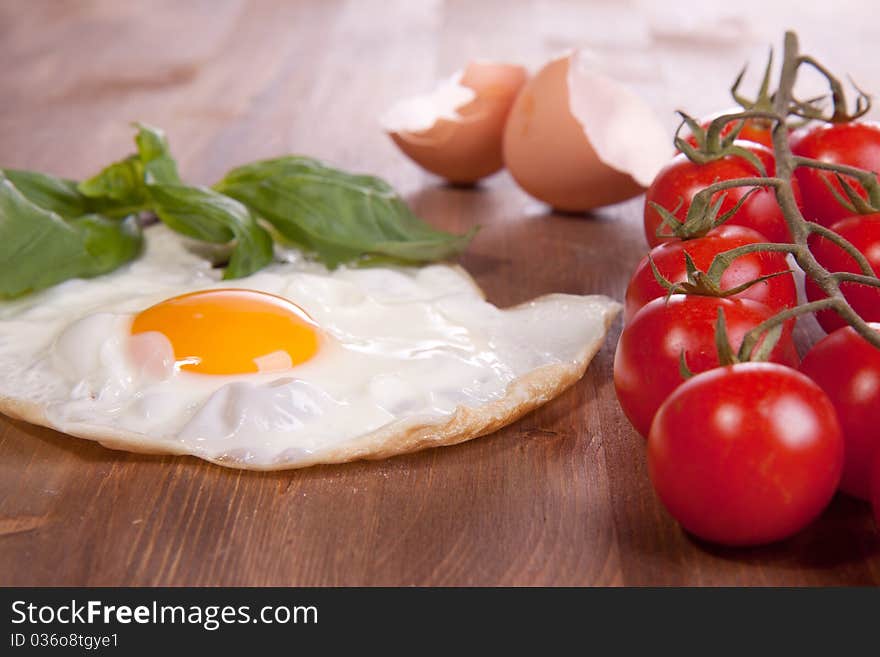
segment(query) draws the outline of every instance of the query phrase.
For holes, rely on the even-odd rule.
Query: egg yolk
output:
[[[319,344],[318,330],[313,320],[296,304],[275,295],[244,289],[216,289],[190,293],[168,299],[144,310],[135,316],[131,329],[131,335],[154,331],[163,334],[171,344],[177,365],[182,369],[202,374],[227,375],[283,370],[307,361],[316,354]]]

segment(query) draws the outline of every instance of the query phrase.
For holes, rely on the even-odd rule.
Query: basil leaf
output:
[[[142,242],[140,228],[134,216],[122,221],[115,221],[99,215],[89,214],[66,221],[59,213],[39,207],[18,190],[8,177],[0,173],[0,298],[8,299],[51,286],[71,278],[96,276],[111,271],[139,254]],[[56,198],[55,208],[62,205]]]
[[[88,198],[109,201],[115,205],[119,204],[129,207],[140,207],[145,205],[148,199],[144,183],[144,171],[140,156],[132,155],[106,167],[98,174],[78,185],[78,191]]]
[[[288,156],[245,165],[230,172],[213,188],[240,201],[275,227],[284,237],[314,252],[320,260],[332,267],[365,255],[383,255],[410,262],[421,262],[445,259],[462,252],[476,230],[464,235],[454,235],[433,228],[417,217],[386,182],[371,176],[348,174],[308,157]]]
[[[79,192],[101,206],[103,212],[117,216],[124,215],[149,209],[149,194],[145,185],[155,182],[179,184],[180,180],[175,161],[171,156],[167,142],[162,131],[143,124],[135,124],[138,129],[135,139],[137,147],[137,153],[109,165],[96,175],[76,186]]]
[[[271,262],[273,255],[273,242],[268,232],[260,226],[245,206],[233,199],[218,193],[208,188],[169,184],[152,184],[147,186],[152,202],[153,208],[160,220],[176,231],[196,239],[216,243],[225,243],[235,240],[230,260],[223,275],[225,279],[239,278],[251,274]]]
[[[58,214],[65,219],[70,219],[91,213],[96,213],[111,218],[124,218],[143,210],[143,204],[125,205],[108,197],[100,198],[92,198],[80,193],[79,184],[74,181],[36,172],[20,170],[0,169],[6,176],[26,198],[39,207]]]
[[[79,192],[75,181],[64,179],[41,173],[21,170],[3,169],[0,173],[4,174],[23,196],[36,205],[44,209],[58,214],[66,218],[70,218],[80,216],[90,211],[88,199]]]
[[[138,130],[135,140],[138,151],[138,155],[143,166],[145,183],[181,184],[176,162],[171,155],[169,147],[163,131],[145,124],[135,123]]]

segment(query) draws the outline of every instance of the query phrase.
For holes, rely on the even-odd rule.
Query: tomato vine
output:
[[[801,54],[797,35],[789,30],[785,35],[782,67],[776,92],[770,96],[772,107],[763,102],[759,108],[721,115],[712,121],[699,141],[708,147],[708,155],[687,147],[681,149],[696,162],[733,153],[724,153],[720,136],[729,123],[758,119],[773,122],[772,139],[776,168],[774,176],[733,179],[712,183],[694,196],[684,224],[705,224],[716,194],[738,187],[772,187],[792,237],[789,244],[769,243],[749,244],[718,254],[705,274],[712,280],[718,280],[735,258],[749,253],[768,251],[789,253],[807,276],[811,278],[828,297],[779,312],[747,333],[738,352],[738,360],[749,360],[762,337],[770,331],[797,316],[822,310],[834,310],[870,344],[880,350],[880,332],[874,329],[854,310],[841,291],[841,282],[880,287],[880,282],[864,255],[843,237],[821,225],[807,220],[799,209],[792,187],[792,178],[796,168],[805,167],[833,172],[852,203],[858,207],[854,191],[838,177],[845,175],[854,178],[868,194],[863,209],[880,209],[880,186],[876,173],[854,167],[797,156],[791,150],[788,121],[791,116],[834,123],[854,120],[870,110],[870,99],[859,89],[854,111],[849,114],[843,85],[828,69],[810,56]],[[828,83],[833,103],[833,113],[826,118],[811,100],[801,102],[793,94],[799,68],[807,65],[819,72]],[[832,272],[822,266],[808,247],[808,238],[814,234],[829,239],[855,259],[862,273]],[[761,90],[766,98],[766,75]],[[734,88],[739,87],[740,75]]]

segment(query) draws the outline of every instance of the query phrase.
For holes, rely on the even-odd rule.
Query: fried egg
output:
[[[72,280],[24,299],[0,304],[0,410],[9,415],[116,448],[140,452],[189,454],[233,468],[278,469],[385,456],[467,440],[497,429],[557,395],[579,378],[601,343],[620,305],[606,297],[553,294],[504,311],[490,304],[463,268],[449,265],[327,269],[293,251],[279,252],[280,261],[246,278],[222,282],[221,273],[161,224],[146,229],[144,256],[114,273],[88,280]]]

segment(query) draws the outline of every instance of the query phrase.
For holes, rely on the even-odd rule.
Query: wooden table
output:
[[[407,0],[292,2],[31,2],[4,0],[0,7],[0,164],[81,178],[131,149],[130,121],[141,120],[166,128],[186,179],[209,183],[235,164],[280,153],[301,152],[387,177],[423,217],[450,230],[484,226],[463,261],[497,305],[509,305],[547,292],[602,293],[621,299],[630,272],[646,249],[640,230],[640,199],[584,217],[554,215],[519,191],[505,173],[472,190],[449,189],[404,159],[377,126],[376,117],[392,100],[422,89],[475,56],[535,63],[570,45],[590,45],[603,63],[653,101],[673,125],[671,106],[682,105],[700,113],[730,104],[724,89],[747,57],[759,68],[767,47],[791,24],[800,30],[804,46],[872,90],[880,89],[876,60],[880,23],[859,19],[858,7],[808,10],[785,19],[783,3],[739,3],[737,16],[722,1],[659,11],[650,2],[411,2]],[[655,499],[646,473],[643,443],[620,412],[610,380],[618,324],[582,381],[557,400],[503,431],[471,443],[386,460],[270,474],[226,470],[191,458],[135,456],[0,417],[0,585],[846,585],[880,583],[880,544],[867,505],[840,496],[815,526],[787,542],[755,550],[724,550],[699,544],[683,534]],[[714,37],[705,30],[713,23],[724,28]]]

